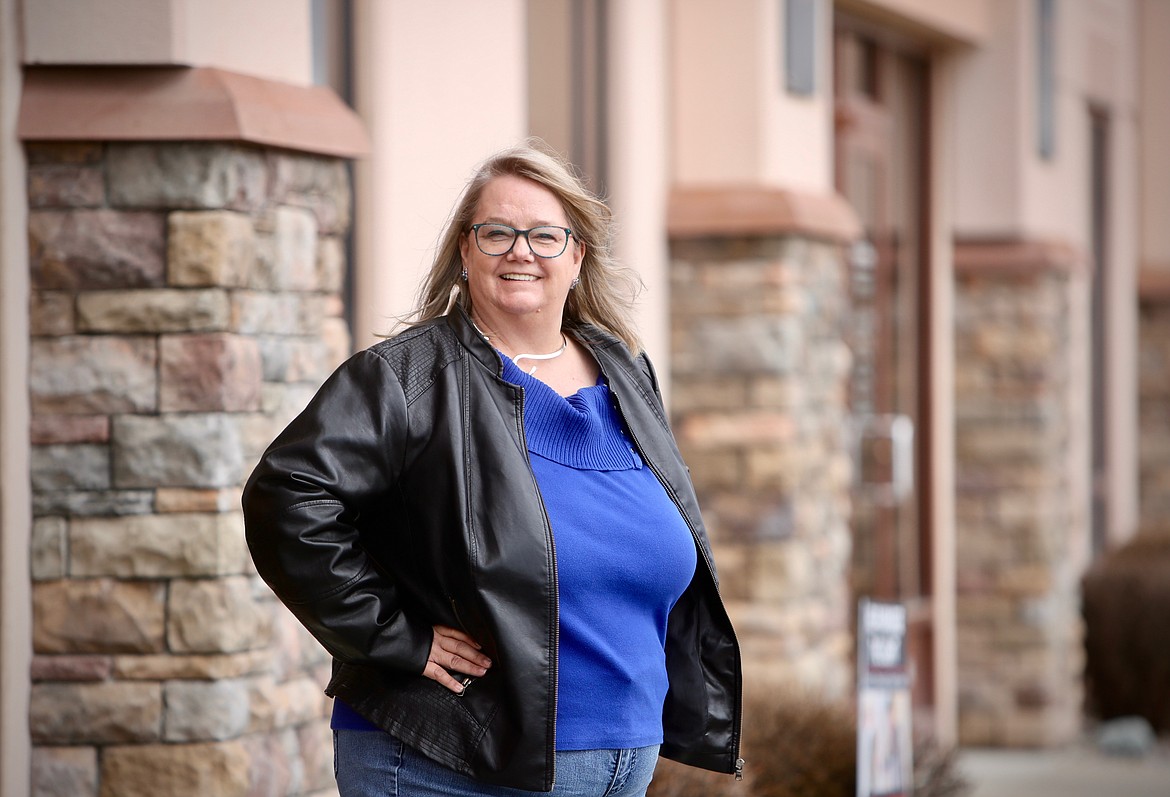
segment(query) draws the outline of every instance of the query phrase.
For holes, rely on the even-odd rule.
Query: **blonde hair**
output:
[[[568,163],[534,139],[495,154],[481,164],[465,188],[440,239],[435,258],[420,291],[418,304],[410,323],[420,323],[446,314],[454,301],[470,314],[472,310],[470,293],[462,288],[463,264],[460,249],[461,238],[468,233],[485,187],[495,178],[509,176],[527,178],[550,190],[560,202],[566,214],[573,237],[585,245],[585,253],[579,275],[580,282],[568,295],[565,307],[565,320],[567,327],[589,322],[622,340],[636,356],[641,352],[641,343],[631,320],[633,304],[643,283],[632,270],[618,263],[613,254],[614,225],[611,212],[606,203],[589,191]]]

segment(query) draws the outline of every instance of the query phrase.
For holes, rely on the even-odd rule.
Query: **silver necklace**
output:
[[[562,346],[556,351],[546,354],[520,354],[512,358],[514,363],[519,367],[519,361],[523,359],[545,361],[555,359],[564,353],[567,348],[567,338],[562,331]],[[530,375],[534,374],[538,366],[534,364],[527,373]]]

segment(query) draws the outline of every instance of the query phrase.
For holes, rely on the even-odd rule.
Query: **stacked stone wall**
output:
[[[1039,746],[1068,742],[1080,731],[1083,657],[1078,588],[1088,542],[1087,499],[1075,481],[1075,440],[1084,438],[1083,419],[1078,422],[1076,364],[1084,358],[1084,320],[1075,311],[1075,274],[1056,268],[1026,270],[1022,268],[960,272],[956,284],[956,338],[955,349],[957,601],[960,741],[968,745]]]
[[[1139,476],[1140,532],[1170,535],[1170,296],[1150,296],[1141,303],[1139,315]]]
[[[260,452],[350,349],[341,301],[350,200],[348,172],[342,161],[230,144],[92,144],[28,145],[31,268],[32,556],[34,627],[30,728],[33,741],[33,793],[44,797],[327,794],[333,790],[327,700],[322,692],[329,660],[256,577],[246,548],[239,502],[242,485]]]
[[[851,360],[843,338],[847,300],[842,251],[838,245],[797,237],[738,237],[674,240],[671,247],[672,417],[676,437],[687,461],[712,538],[724,595],[741,639],[748,678],[811,686],[836,697],[846,694],[853,680],[848,575],[850,552],[849,512],[850,462],[847,444],[846,384]]]

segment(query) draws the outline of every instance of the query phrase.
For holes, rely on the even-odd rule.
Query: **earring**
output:
[[[570,290],[576,289],[580,282],[580,277],[575,277],[572,281],[570,285]]]
[[[463,281],[467,281],[468,277],[468,273],[465,267],[462,271],[460,276]]]

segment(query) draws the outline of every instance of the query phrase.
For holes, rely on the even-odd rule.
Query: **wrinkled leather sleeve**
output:
[[[432,639],[432,625],[408,618],[394,582],[363,549],[359,527],[364,513],[373,512],[393,489],[404,462],[409,414],[403,389],[388,363],[376,354],[365,350],[353,356],[329,378],[302,413],[290,423],[265,452],[244,488],[243,503],[247,543],[258,572],[280,599],[328,651],[340,661],[421,672],[426,663]]]

